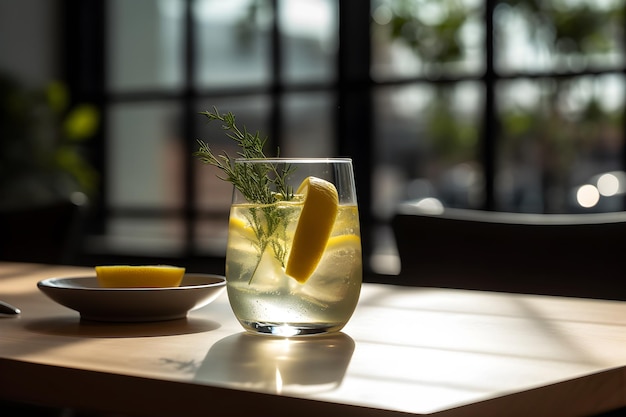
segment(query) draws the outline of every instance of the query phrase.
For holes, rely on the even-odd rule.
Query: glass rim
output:
[[[352,159],[348,157],[336,157],[320,158],[312,157],[314,158],[302,157],[280,157],[258,158],[250,158],[238,157],[233,160],[237,163],[243,163],[247,162],[252,163],[351,163]]]

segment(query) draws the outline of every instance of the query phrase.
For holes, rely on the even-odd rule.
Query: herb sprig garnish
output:
[[[257,251],[258,258],[250,279],[249,284],[254,276],[264,253],[268,246],[272,248],[276,258],[284,269],[286,255],[285,244],[287,219],[281,214],[273,203],[294,198],[293,188],[286,183],[286,177],[294,171],[288,164],[279,170],[276,165],[268,163],[238,164],[226,153],[215,155],[205,141],[198,140],[199,150],[194,153],[202,162],[218,167],[226,176],[219,179],[231,182],[234,186],[249,202],[262,205],[257,208],[251,207],[248,221],[254,232],[256,240],[252,242]],[[237,154],[240,158],[253,159],[268,159],[263,150],[267,139],[262,139],[258,131],[254,134],[248,132],[245,126],[242,131],[237,127],[234,114],[230,113],[221,114],[215,106],[212,111],[206,111],[199,113],[205,116],[211,121],[221,121],[227,136],[237,142],[241,149]]]
[[[199,140],[200,149],[193,154],[205,163],[216,166],[225,173],[226,177],[221,179],[231,182],[244,196],[248,201],[263,204],[270,204],[276,201],[277,197],[284,200],[291,200],[293,196],[293,189],[285,184],[285,179],[292,170],[288,165],[280,173],[273,164],[245,164],[235,165],[233,160],[228,154],[215,155],[206,143]],[[241,149],[237,156],[248,159],[267,159],[263,149],[267,139],[262,139],[258,131],[254,134],[249,133],[245,127],[241,130],[236,126],[235,117],[232,113],[221,114],[214,106],[214,112],[207,111],[199,113],[211,120],[217,120],[223,123],[222,128],[227,132],[227,136],[237,142]],[[275,185],[276,192],[272,192],[272,184]]]

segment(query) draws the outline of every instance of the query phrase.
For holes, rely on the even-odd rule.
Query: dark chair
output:
[[[444,209],[439,213],[430,213],[408,205],[402,207],[392,221],[401,263],[401,272],[395,283],[412,285],[596,298],[626,300],[626,265],[623,254],[626,248],[626,212],[558,215],[503,213],[454,209]]]
[[[64,264],[70,264],[74,262],[78,250],[83,206],[70,201],[63,200],[49,203],[17,208],[0,208],[0,260],[7,261]]]

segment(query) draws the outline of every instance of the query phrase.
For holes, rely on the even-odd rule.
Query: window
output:
[[[198,138],[209,141],[215,147],[230,147],[217,126],[209,125],[196,113],[214,106],[235,113],[240,123],[269,137],[271,147],[280,147],[282,156],[351,156],[355,164],[367,264],[377,273],[394,273],[393,239],[386,225],[399,202],[506,211],[557,213],[624,210],[624,101],[626,60],[623,49],[623,0],[342,0],[136,0],[100,0],[97,7],[72,4],[66,11],[68,22],[84,22],[68,29],[68,72],[74,92],[99,103],[106,121],[100,136],[93,145],[94,159],[104,174],[94,230],[110,247],[189,260],[223,255],[231,186],[215,178],[215,172],[191,158]]]

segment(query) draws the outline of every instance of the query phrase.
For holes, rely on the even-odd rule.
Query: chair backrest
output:
[[[8,261],[62,264],[71,264],[74,260],[80,235],[79,231],[81,222],[81,206],[70,201],[63,200],[39,205],[18,208],[0,209],[0,260]]]
[[[501,213],[470,210],[445,209],[439,214],[424,212],[414,207],[407,206],[400,209],[392,222],[401,262],[401,272],[397,282],[402,284],[570,296],[626,300],[626,265],[623,254],[626,247],[626,212],[612,213],[556,215]]]

